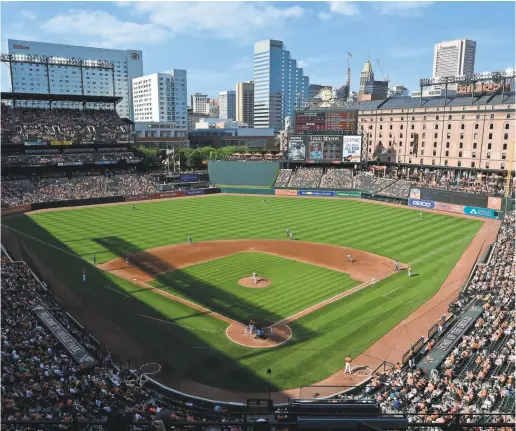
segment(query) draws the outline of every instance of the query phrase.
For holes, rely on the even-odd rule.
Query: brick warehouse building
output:
[[[507,170],[509,161],[509,152],[513,150],[515,134],[514,128],[515,93],[484,95],[477,96],[458,96],[418,98],[402,97],[383,100],[362,102],[359,106],[359,128],[369,141],[369,159],[371,160],[380,145],[388,151],[379,158],[383,162],[398,163],[402,165],[456,167],[464,169],[474,169]]]

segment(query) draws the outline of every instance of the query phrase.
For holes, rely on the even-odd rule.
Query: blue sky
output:
[[[252,59],[254,41],[269,39],[282,39],[310,78],[311,83],[339,86],[346,82],[346,55],[352,53],[352,89],[358,89],[359,74],[369,52],[377,80],[384,77],[375,59],[379,59],[383,72],[390,77],[391,85],[402,84],[415,91],[420,78],[431,77],[434,43],[465,37],[477,41],[476,72],[506,69],[515,65],[515,6],[514,2],[229,2],[66,2],[2,2],[2,52],[6,52],[7,38],[123,49],[139,49],[143,51],[144,73],[158,72],[173,68],[187,69],[189,94],[200,92],[213,96],[224,90],[235,90],[235,82],[253,79]],[[2,90],[8,90],[8,79],[2,67]]]

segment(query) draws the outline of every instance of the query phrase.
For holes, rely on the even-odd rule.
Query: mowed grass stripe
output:
[[[409,279],[404,271],[292,322],[293,338],[281,348],[260,350],[247,349],[230,342],[225,335],[225,323],[131,283],[88,266],[88,283],[80,282],[80,274],[85,265],[83,261],[23,237],[23,242],[37,253],[39,259],[71,289],[80,301],[86,302],[91,309],[106,315],[116,326],[123,328],[149,352],[150,357],[172,368],[185,377],[210,385],[241,391],[267,391],[268,381],[263,375],[264,364],[274,370],[273,389],[294,388],[320,381],[340,369],[346,354],[357,355],[435,294],[468,245],[468,239],[450,246],[449,241],[475,234],[482,222],[429,213],[422,221],[415,211],[359,201],[268,197],[269,204],[265,205],[261,196],[211,196],[200,199],[188,199],[137,203],[135,211],[128,205],[66,210],[4,219],[5,223],[28,234],[91,260],[92,253],[101,262],[123,255],[123,247],[140,250],[186,242],[188,234],[199,240],[253,238],[286,239],[285,228],[290,227],[299,239],[356,248],[408,262],[421,258],[442,247],[442,251],[417,263],[414,270],[421,275]],[[227,307],[226,298],[241,318],[258,311],[268,315],[291,315],[298,306],[304,308],[347,288],[344,283],[334,281],[331,276],[315,276],[303,269],[304,276],[286,266],[269,263],[270,271],[278,271],[287,281],[278,295],[261,295],[276,285],[242,298],[237,295],[242,287],[224,282],[228,271],[242,270],[249,276],[256,262],[244,253],[244,266],[229,266],[227,271],[218,268],[186,277],[175,289],[207,306],[210,300],[220,308]],[[213,285],[214,279],[223,286],[211,286],[207,301],[195,291],[201,285]],[[132,299],[122,300],[119,294],[103,287],[107,282],[112,287],[130,295]],[[137,314],[144,314],[173,323],[169,324],[142,318]],[[404,287],[384,297],[384,295],[400,286]]]

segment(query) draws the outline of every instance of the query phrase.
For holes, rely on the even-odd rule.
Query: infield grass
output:
[[[322,380],[341,368],[346,354],[357,356],[435,294],[483,222],[427,212],[422,220],[416,211],[354,200],[282,198],[267,197],[268,204],[264,204],[262,196],[213,196],[137,203],[135,212],[129,204],[48,212],[5,218],[3,223],[23,233],[19,238],[46,266],[82,300],[97,311],[104,314],[146,348],[155,361],[168,366],[179,374],[208,385],[246,392],[267,390],[266,368],[274,369],[273,390],[298,387]],[[102,272],[90,264],[94,254],[99,263],[154,247],[183,242],[191,235],[195,241],[253,238],[283,239],[286,226],[293,231],[297,239],[356,248],[411,264],[417,277],[409,278],[403,271],[291,323],[293,336],[288,343],[276,349],[250,349],[231,343],[224,334],[227,324],[113,275]],[[252,313],[287,316],[355,285],[345,274],[275,257],[253,253],[239,255],[182,269],[159,277],[156,282],[182,296],[209,308],[219,298],[224,299],[216,305],[242,320]],[[263,260],[274,284],[269,288],[256,290],[236,287],[234,277],[249,276],[250,263],[244,261],[251,256]],[[80,275],[84,267],[88,267],[88,282],[82,284]],[[132,298],[124,300],[106,284],[127,294]],[[286,292],[275,293],[275,285],[284,287]],[[241,274],[235,262],[244,265]]]

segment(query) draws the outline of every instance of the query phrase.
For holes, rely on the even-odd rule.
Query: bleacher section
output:
[[[324,172],[323,168],[307,168],[299,167],[292,176],[290,181],[287,187],[298,188],[318,188],[320,184]]]

